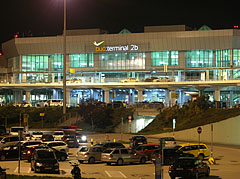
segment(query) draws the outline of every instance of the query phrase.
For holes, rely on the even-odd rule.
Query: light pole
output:
[[[64,23],[63,38],[63,114],[65,120],[66,118],[66,0],[64,0]]]

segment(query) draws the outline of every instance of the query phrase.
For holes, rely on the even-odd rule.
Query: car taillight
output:
[[[64,140],[64,142],[67,142],[67,140]]]
[[[110,158],[114,157],[112,156],[114,155],[110,154]]]
[[[31,153],[30,149],[29,151],[28,149],[27,154],[30,155]]]
[[[87,152],[83,155],[89,155],[89,153]]]
[[[173,143],[176,144],[176,142]]]
[[[170,165],[169,170],[173,170],[173,166],[171,166]]]

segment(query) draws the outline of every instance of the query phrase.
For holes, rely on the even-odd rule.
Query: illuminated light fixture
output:
[[[15,33],[14,38],[18,38],[18,34],[16,34]]]
[[[234,25],[234,29],[238,29],[240,27],[238,25]]]
[[[3,55],[0,51],[0,56],[2,56]]]

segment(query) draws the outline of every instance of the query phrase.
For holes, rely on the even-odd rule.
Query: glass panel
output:
[[[70,57],[70,67],[92,67],[94,66],[93,59],[93,53],[88,53],[90,54],[71,54]]]
[[[178,65],[178,51],[161,51],[157,52],[152,52],[151,56],[152,60],[152,66],[158,66],[169,65],[174,66]]]
[[[213,51],[211,50],[194,50],[192,51],[186,51],[185,54],[186,67],[190,68],[194,68],[194,67],[198,68],[207,67],[212,67],[213,65]]]

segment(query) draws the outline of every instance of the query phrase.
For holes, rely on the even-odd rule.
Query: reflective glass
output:
[[[69,55],[70,59],[70,67],[94,67],[94,62],[93,53],[90,53],[86,54],[71,54]]]
[[[190,51],[186,51],[185,54],[186,67],[192,68],[197,67],[199,68],[204,67],[212,67],[213,65],[213,51],[211,50],[194,50]]]
[[[152,62],[152,66],[160,66],[169,65],[173,66],[178,65],[178,51],[161,51],[157,52],[152,52],[151,56]]]
[[[230,49],[222,49],[220,50],[216,50],[215,55],[216,67],[225,67],[230,66]]]

